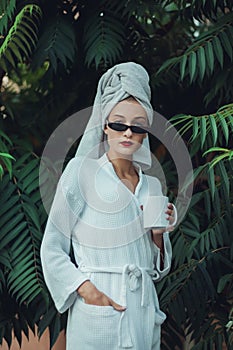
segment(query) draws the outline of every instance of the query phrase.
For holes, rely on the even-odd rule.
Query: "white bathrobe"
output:
[[[68,164],[60,180],[47,224],[41,248],[41,257],[45,280],[57,308],[62,313],[69,309],[67,329],[67,350],[114,350],[121,349],[144,350],[160,350],[160,327],[167,316],[160,310],[156,290],[153,281],[158,281],[169,272],[172,252],[168,233],[164,233],[164,268],[160,270],[160,249],[152,242],[150,230],[143,229],[143,206],[148,195],[162,195],[160,182],[156,178],[142,174],[140,167],[135,164],[138,170],[139,181],[133,194],[117,176],[112,165],[105,154],[97,160],[75,157]],[[77,292],[77,288],[86,280],[90,280],[97,288],[119,304],[126,306],[126,311],[117,311],[110,306],[98,306],[86,304]],[[71,243],[73,247],[76,265],[72,263],[69,256]]]

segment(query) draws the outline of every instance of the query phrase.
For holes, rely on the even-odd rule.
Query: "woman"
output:
[[[136,63],[129,62],[117,65],[107,71],[100,79],[91,117],[77,151],[76,157],[69,162],[59,182],[47,224],[41,248],[42,265],[46,282],[59,313],[69,310],[67,329],[67,350],[115,350],[119,349],[160,350],[160,328],[166,317],[160,309],[153,281],[158,281],[169,272],[171,259],[171,247],[167,229],[147,230],[143,228],[143,207],[149,195],[162,195],[160,182],[155,178],[144,174],[142,170],[150,167],[151,163],[147,131],[152,123],[153,111],[150,102],[150,92],[148,75],[144,68]],[[169,204],[166,212],[170,225],[173,219],[172,205]],[[71,262],[69,255],[71,243],[73,247],[76,265]]]

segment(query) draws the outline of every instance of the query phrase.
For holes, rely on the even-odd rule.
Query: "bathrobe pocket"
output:
[[[90,315],[104,316],[107,317],[111,316],[115,316],[121,312],[116,311],[112,306],[102,306],[90,304],[85,303],[82,298],[78,298],[77,303],[78,304],[77,306],[79,310]]]
[[[75,318],[76,332],[77,336],[76,347],[78,349],[83,349],[87,350],[91,349],[106,350],[112,349],[114,350],[118,348],[118,329],[121,313],[122,312],[117,311],[111,306],[101,306],[86,304],[82,299],[78,297],[73,307],[71,312],[70,317]],[[72,320],[72,327],[74,324],[74,320]]]

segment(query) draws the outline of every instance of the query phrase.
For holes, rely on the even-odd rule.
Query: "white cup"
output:
[[[144,205],[143,210],[144,228],[148,229],[151,228],[166,228],[169,226],[169,222],[167,219],[167,215],[166,213],[169,200],[168,197],[164,196],[149,196],[147,199],[146,203]],[[176,224],[177,218],[177,213],[175,208],[173,204],[173,207],[175,215],[175,220],[172,225],[174,226]]]

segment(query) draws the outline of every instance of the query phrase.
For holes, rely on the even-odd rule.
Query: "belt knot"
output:
[[[129,289],[132,291],[136,291],[140,286],[139,278],[140,278],[142,274],[140,269],[135,265],[134,264],[130,264],[129,266],[128,264],[128,271],[129,281],[128,279]]]

